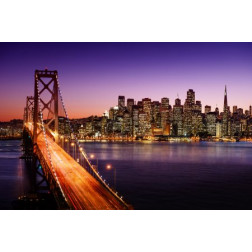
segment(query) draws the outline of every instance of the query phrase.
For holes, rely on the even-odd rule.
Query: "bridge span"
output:
[[[43,172],[50,187],[58,200],[63,200],[68,209],[76,209],[80,210],[85,209],[89,210],[132,209],[116,192],[109,187],[101,177],[98,172],[89,161],[85,152],[81,149],[80,154],[85,161],[85,166],[81,165],[79,160],[76,160],[62,148],[57,141],[59,138],[58,125],[58,121],[54,123],[54,135],[58,135],[56,139],[51,133],[52,131],[48,125],[47,121],[43,117],[43,111],[46,109],[52,110],[47,103],[40,98],[41,91],[39,91],[37,83],[40,78],[40,73],[45,77],[52,78],[51,82],[44,83],[44,89],[48,88],[51,83],[54,83],[53,90],[57,92],[58,84],[56,71],[35,71],[35,92],[34,97],[27,97],[27,104],[25,111],[24,130],[32,141],[33,148],[32,149],[33,154],[39,161],[42,166]],[[52,98],[50,98],[49,102],[55,101],[58,102],[57,94],[52,92]],[[58,111],[54,111],[53,120],[58,120]],[[75,138],[75,143],[78,147],[79,145],[77,138]],[[44,108],[41,108],[40,102],[45,105]],[[33,100],[30,104],[28,100]],[[53,107],[58,109],[58,105]]]

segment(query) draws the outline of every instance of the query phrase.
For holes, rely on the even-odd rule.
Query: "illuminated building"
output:
[[[173,106],[172,123],[173,121],[172,125],[173,135],[178,136],[184,135],[183,134],[183,106],[181,105],[181,101],[178,97],[175,101],[175,105]]]
[[[139,107],[137,105],[133,105],[132,108],[132,136],[135,137],[137,136],[139,128]]]
[[[193,106],[195,103],[195,92],[191,89],[190,88],[187,92],[187,97],[184,104],[184,112],[183,129],[183,134],[186,136],[190,136],[192,133],[192,112]]]
[[[122,132],[124,136],[125,135],[129,137],[130,135],[131,137],[132,131],[132,118],[130,112],[126,111],[123,116]]]
[[[144,112],[139,112],[139,135],[143,137],[146,136],[147,129],[148,125],[147,119],[148,117],[146,113]]]
[[[127,99],[127,108],[131,115],[132,111],[132,107],[134,104],[134,99]]]
[[[166,109],[168,110],[169,108],[169,99],[166,97],[165,97],[161,99],[161,108]]]
[[[166,108],[162,108],[161,106],[160,110],[161,118],[161,126],[163,130],[164,133],[167,129],[168,124],[169,126],[169,110]]]
[[[193,110],[192,116],[191,133],[194,136],[198,136],[199,133],[204,131],[204,128],[202,115],[199,111],[195,110],[194,112]]]
[[[243,109],[242,108],[238,108],[237,111],[238,114],[241,118],[243,115]]]
[[[230,118],[229,113],[229,109],[227,99],[227,90],[225,85],[224,101],[223,115],[222,122],[222,136],[228,136],[229,134],[229,124],[230,126],[229,120]]]
[[[211,113],[211,106],[207,105],[205,107],[205,114],[209,113],[210,111]]]
[[[193,111],[197,113],[201,113],[202,111],[202,106],[201,101],[196,101],[196,103],[192,105],[192,107]]]
[[[216,136],[216,113],[214,112],[209,112],[206,114],[206,118],[207,130],[208,134],[212,136]]]
[[[125,96],[119,96],[118,99],[118,105],[119,111],[123,111],[125,107]]]
[[[151,119],[153,126],[153,127],[157,128],[161,128],[161,122],[160,107],[161,105],[159,101],[153,101],[151,105],[152,117],[152,121]]]
[[[104,112],[104,115],[101,120],[101,136],[104,137],[107,135],[107,122],[108,118],[105,114]]]
[[[151,99],[149,98],[146,98],[142,99],[143,109],[143,111],[146,115],[146,128],[145,126],[146,130],[146,135],[150,135],[151,133],[151,113],[152,115],[151,110]],[[140,123],[140,118],[139,120],[139,125]],[[140,116],[140,113],[139,114]]]
[[[220,138],[221,136],[222,138],[222,123],[219,121],[217,121],[216,126],[216,137]]]

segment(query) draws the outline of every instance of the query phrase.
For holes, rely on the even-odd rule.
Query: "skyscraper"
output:
[[[129,98],[128,100],[127,98],[127,108],[131,115],[132,111],[132,107],[134,104],[134,99]]]
[[[183,135],[183,106],[181,105],[181,101],[178,97],[175,101],[175,105],[173,106],[173,110],[172,123],[173,121],[172,127],[173,135],[174,135],[178,136]]]
[[[120,111],[124,109],[125,105],[125,96],[119,96],[118,99],[118,107]]]
[[[229,110],[227,98],[227,89],[225,84],[224,100],[223,116],[222,123],[222,136],[228,136],[229,134]]]
[[[207,105],[205,107],[205,114],[209,113],[210,111],[211,113],[211,106]]]
[[[193,107],[195,103],[195,92],[191,89],[190,88],[187,92],[187,97],[184,104],[184,115],[183,130],[183,134],[187,136],[191,135],[192,131],[192,113]]]

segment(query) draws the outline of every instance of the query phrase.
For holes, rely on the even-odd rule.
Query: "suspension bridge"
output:
[[[93,165],[84,149],[80,144],[75,134],[67,113],[60,88],[57,71],[50,71],[46,69],[44,70],[35,70],[34,91],[34,96],[27,96],[24,111],[24,132],[23,136],[24,148],[24,157],[32,159],[33,167],[46,181],[50,190],[53,194],[60,209],[75,209],[79,210],[84,209],[100,210],[111,209],[131,209],[132,207],[125,202],[121,196],[113,188],[109,186],[99,173],[97,167]],[[43,169],[43,174],[38,170]],[[76,151],[69,151],[73,149]]]

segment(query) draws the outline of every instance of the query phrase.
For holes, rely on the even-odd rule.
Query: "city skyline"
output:
[[[186,90],[192,87],[197,93],[197,100],[202,101],[202,106],[209,105],[213,108],[217,106],[222,111],[224,85],[227,85],[229,98],[229,107],[237,106],[247,110],[251,104],[249,94],[252,90],[252,75],[250,68],[252,61],[252,43],[0,43],[0,50],[2,57],[0,83],[0,107],[9,109],[1,109],[0,116],[0,121],[8,121],[12,119],[22,119],[24,106],[23,99],[28,93],[33,96],[33,74],[35,69],[42,69],[46,67],[51,70],[59,70],[59,80],[71,118],[81,118],[93,115],[100,115],[112,105],[116,103],[116,96],[121,95],[137,100],[148,97],[155,101],[167,96],[170,100],[170,104],[173,105],[178,94],[181,101],[186,99]]]

